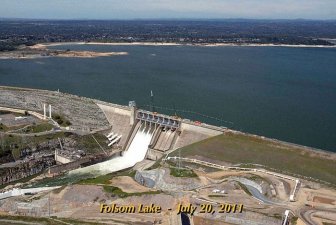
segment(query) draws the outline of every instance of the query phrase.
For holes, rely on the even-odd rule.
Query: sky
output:
[[[263,19],[336,19],[336,0],[0,0],[0,18],[21,18],[44,19],[154,19],[161,18],[165,19],[170,18],[188,19],[196,18],[203,19],[238,18]]]

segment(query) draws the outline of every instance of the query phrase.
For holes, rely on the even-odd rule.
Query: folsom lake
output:
[[[135,100],[139,107],[149,110],[151,89],[154,94],[154,103],[156,111],[172,115],[176,114],[182,117],[211,124],[228,127],[233,129],[321,149],[336,152],[336,73],[336,48],[249,47],[229,46],[206,47],[200,46],[172,46],[84,45],[66,44],[48,48],[53,49],[65,49],[104,52],[127,52],[129,55],[121,55],[92,58],[66,58],[50,57],[30,59],[8,59],[0,60],[0,85],[56,90],[125,105],[131,100]]]

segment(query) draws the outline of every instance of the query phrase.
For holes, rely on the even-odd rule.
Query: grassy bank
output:
[[[233,134],[229,134],[221,135],[211,138],[202,141],[182,148],[181,153],[182,157],[202,156],[211,160],[218,160],[233,163],[260,164],[273,169],[304,176],[322,180],[336,185],[336,161],[326,158],[319,157],[319,156],[299,147],[293,147],[255,137],[247,136],[240,134]],[[171,156],[178,156],[178,152],[176,150]]]
[[[48,123],[40,123],[42,124],[37,124],[29,126],[24,129],[22,129],[22,132],[25,133],[37,133],[49,131],[53,129],[54,127],[54,126]]]
[[[158,191],[141,192],[131,193],[125,192],[121,189],[119,187],[111,186],[110,184],[110,180],[115,177],[122,176],[128,176],[134,178],[136,172],[134,170],[130,169],[126,169],[126,170],[119,171],[117,172],[104,175],[93,178],[90,178],[79,181],[77,184],[88,185],[102,185],[105,192],[110,193],[113,197],[117,197],[124,198],[132,196],[139,196],[149,194],[159,194],[162,192]]]
[[[127,169],[120,171],[104,175],[98,176],[94,178],[90,178],[82,180],[76,183],[79,184],[85,184],[83,185],[90,184],[102,184],[102,185],[106,184],[110,184],[110,180],[115,177],[120,176],[129,176],[133,178],[134,178],[136,172],[134,170],[130,169]]]
[[[113,197],[127,198],[128,197],[134,196],[138,196],[154,194],[159,194],[163,192],[159,191],[155,191],[141,192],[137,192],[131,193],[125,192],[121,189],[117,187],[111,186],[103,186],[104,191],[108,193],[112,194]]]
[[[60,126],[65,127],[70,126],[71,124],[71,122],[62,115],[60,115],[55,113],[51,115],[53,116],[52,117]]]
[[[170,175],[171,175],[175,177],[188,177],[192,178],[194,177],[198,177],[196,173],[193,172],[193,170],[187,169],[182,169],[181,167],[181,169],[173,167],[170,167]]]
[[[93,138],[91,134],[82,136],[77,136],[74,138],[77,142],[79,148],[81,149],[85,149],[87,153],[95,153],[100,152],[102,151],[100,147],[94,139],[95,138],[101,146],[105,149],[108,149],[107,138],[102,134],[97,133],[92,135],[95,137]]]

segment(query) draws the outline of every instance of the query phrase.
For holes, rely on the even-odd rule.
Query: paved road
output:
[[[302,220],[308,225],[317,225],[319,224],[312,220],[312,214],[316,213],[317,212],[325,212],[336,213],[336,208],[335,210],[331,209],[327,209],[319,207],[317,208],[312,209],[306,208],[304,208],[299,211],[299,215]]]
[[[303,210],[299,212],[300,217],[304,222],[305,224],[310,225],[319,225],[315,223],[311,218],[312,213],[316,212],[313,210]]]
[[[58,130],[54,129],[56,130],[45,131],[37,133],[19,133],[7,132],[8,135],[9,134],[15,136],[24,136],[29,137],[42,136],[50,134],[59,133],[57,132],[62,132],[62,130],[56,129]],[[0,132],[2,133],[6,133],[6,132]]]

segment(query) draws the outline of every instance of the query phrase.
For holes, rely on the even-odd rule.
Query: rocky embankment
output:
[[[109,124],[102,110],[90,99],[54,91],[49,91],[32,89],[28,89],[5,87],[0,87],[0,106],[35,111],[43,114],[43,104],[51,104],[52,108],[52,113],[62,115],[72,123],[71,128],[79,130],[88,131],[109,127]]]

